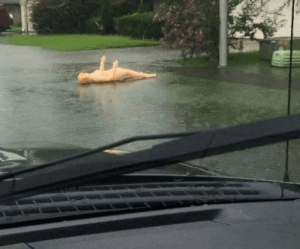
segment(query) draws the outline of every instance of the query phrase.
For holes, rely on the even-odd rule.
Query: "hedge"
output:
[[[162,30],[163,23],[161,23],[153,22],[154,13],[152,12],[148,12],[146,13],[135,13],[131,15],[122,16],[122,17],[115,18],[115,28],[118,32],[120,34],[125,36],[129,36],[133,38],[142,39],[150,39],[154,38],[157,39],[163,37]]]
[[[91,17],[97,15],[98,4],[98,0],[90,0],[88,5],[85,0],[77,0],[67,1],[66,4],[59,7],[52,7],[49,5],[53,0],[49,1],[42,1],[38,2],[32,6],[32,17],[31,19],[34,24],[34,29],[40,34],[63,34],[80,33],[84,33],[86,28],[85,25],[87,20]]]
[[[126,0],[120,4],[114,5],[107,5],[103,8],[100,10],[100,14],[102,21],[101,25],[103,26],[103,32],[106,34],[113,34],[118,32],[115,29],[114,22],[114,18],[132,14],[136,12],[137,12],[138,8],[139,8],[140,0]]]
[[[86,26],[85,24],[86,29],[85,32],[89,34],[103,34],[104,32],[104,28],[102,24],[102,17],[100,16],[96,17],[93,17],[86,21]]]

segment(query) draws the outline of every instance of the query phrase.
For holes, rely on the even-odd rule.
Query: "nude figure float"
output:
[[[119,81],[124,76],[129,76],[135,78],[135,77],[148,78],[156,77],[156,74],[148,74],[140,72],[136,72],[132,70],[121,68],[118,67],[118,61],[113,62],[113,66],[112,69],[108,70],[104,70],[105,66],[106,57],[104,56],[101,58],[99,70],[95,70],[94,72],[90,73],[79,73],[78,78],[78,82],[80,83],[95,82],[100,82]]]

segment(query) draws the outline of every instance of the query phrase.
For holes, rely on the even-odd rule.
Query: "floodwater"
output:
[[[244,66],[226,69],[207,69],[184,67],[168,61],[179,58],[180,51],[166,51],[156,47],[100,50],[73,52],[57,52],[37,48],[5,45],[0,45],[0,114],[1,118],[0,133],[2,147],[15,142],[46,141],[94,148],[126,138],[143,135],[197,131],[230,126],[237,124],[285,115],[287,103],[287,69],[276,69],[264,62],[250,67]],[[281,143],[194,161],[192,162],[215,172],[224,172],[229,176],[250,177],[278,180],[283,180],[285,143]],[[78,72],[90,72],[98,68],[101,55],[107,56],[107,68],[111,68],[113,60],[118,60],[120,67],[129,68],[133,70],[157,74],[157,78],[138,80],[127,80],[117,83],[79,85],[77,81]],[[299,143],[291,142],[291,161],[290,172],[292,181],[300,181],[300,170],[297,166],[299,154]],[[297,114],[300,107],[299,70],[295,70],[293,75],[294,85],[292,99],[292,112]],[[145,143],[136,143],[122,146],[121,149],[135,151],[158,143],[152,141]]]

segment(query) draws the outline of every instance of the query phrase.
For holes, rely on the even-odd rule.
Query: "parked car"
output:
[[[6,5],[0,4],[0,33],[6,30],[6,29],[10,29],[11,28],[13,23],[13,19],[12,15],[9,14],[5,6]]]

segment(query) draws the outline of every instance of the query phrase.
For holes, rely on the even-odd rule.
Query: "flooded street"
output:
[[[1,90],[0,95],[2,123],[0,130],[2,145],[9,141],[32,140],[50,140],[56,142],[75,144],[88,147],[95,147],[132,136],[168,132],[170,128],[165,126],[166,119],[175,126],[170,130],[177,131],[186,130],[181,123],[179,113],[168,102],[172,95],[168,95],[168,87],[160,84],[167,76],[164,68],[169,65],[164,60],[178,58],[178,52],[168,52],[163,54],[150,48],[141,49],[137,48],[100,51],[89,51],[70,53],[53,52],[36,48],[7,46],[1,45]],[[129,68],[137,71],[154,72],[158,74],[157,78],[137,81],[105,84],[79,85],[77,81],[77,76],[80,71],[89,72],[93,71],[99,67],[99,62],[102,55],[107,56],[106,69],[111,68],[113,60],[118,59],[120,67]]]
[[[285,115],[287,103],[287,70],[272,68],[264,62],[252,67],[239,67],[220,70],[215,68],[207,69],[184,67],[167,61],[179,58],[180,51],[165,51],[159,48],[134,48],[69,52],[58,52],[29,47],[0,45],[0,107],[1,123],[0,128],[1,146],[5,148],[8,144],[18,142],[43,141],[76,145],[90,148],[94,148],[126,138],[135,136],[176,132],[197,131],[221,127]],[[226,172],[229,176],[252,177],[277,180],[283,179],[285,156],[285,143],[263,147],[195,161],[193,162],[216,172]],[[119,66],[137,71],[157,74],[157,78],[104,84],[78,85],[77,76],[79,72],[90,72],[98,68],[101,55],[107,56],[106,69],[110,68],[114,60],[119,60]],[[300,170],[297,164],[300,145],[296,142],[292,142],[291,147],[292,152],[290,172],[292,181],[300,181]],[[292,113],[299,113],[300,104],[299,69],[294,72],[294,86],[292,100]],[[123,146],[121,149],[134,151],[148,147],[159,141],[144,143],[136,143]]]

